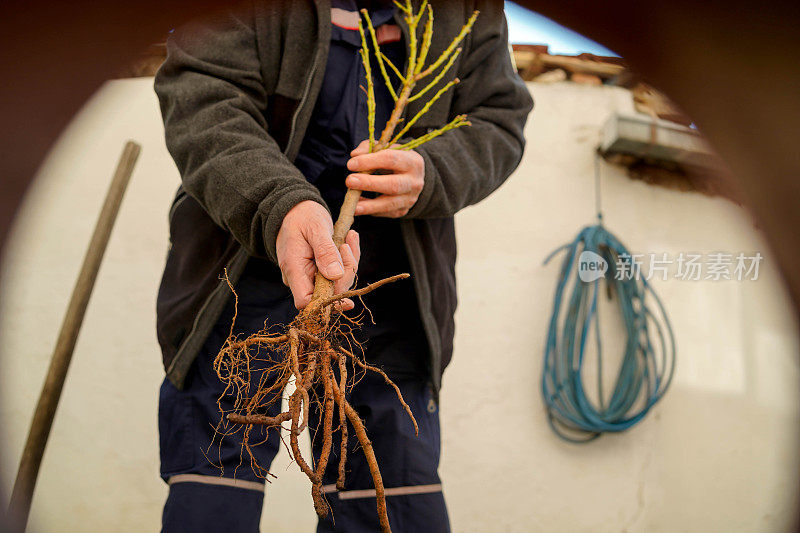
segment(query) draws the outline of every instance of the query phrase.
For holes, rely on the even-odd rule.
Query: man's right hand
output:
[[[314,288],[314,280],[317,269],[327,278],[335,282],[335,292],[339,293],[347,290],[353,285],[360,257],[360,247],[358,234],[352,230],[348,232],[345,243],[337,250],[332,238],[333,222],[327,210],[315,201],[303,201],[292,208],[284,218],[276,240],[276,252],[284,283],[290,288],[297,308],[302,309],[310,302]],[[355,306],[351,300],[344,299],[340,305],[342,311],[351,309]]]

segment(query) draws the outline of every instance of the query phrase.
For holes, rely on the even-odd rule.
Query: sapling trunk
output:
[[[249,438],[254,425],[277,429],[289,421],[289,449],[295,461],[311,482],[314,507],[319,517],[325,517],[330,510],[322,492],[323,477],[333,448],[332,435],[339,430],[341,439],[336,489],[344,491],[349,422],[365,455],[376,490],[377,515],[382,531],[390,531],[383,483],[377,459],[361,418],[345,396],[359,379],[358,373],[371,372],[380,375],[394,391],[418,433],[416,420],[398,388],[382,370],[366,363],[357,351],[360,347],[352,332],[360,326],[360,319],[333,312],[333,304],[347,298],[363,296],[385,284],[407,278],[410,274],[398,274],[361,288],[334,295],[334,283],[317,272],[311,303],[297,315],[284,334],[271,334],[265,330],[240,340],[234,333],[235,314],[229,338],[214,361],[215,371],[226,387],[219,403],[223,416],[216,431],[223,436],[242,430],[242,449],[248,453],[251,465],[257,475],[264,477],[270,473],[259,465],[251,451]],[[361,57],[365,72],[370,153],[386,149],[412,149],[450,130],[471,124],[461,114],[444,126],[403,144],[397,144],[441,96],[459,82],[457,77],[436,91],[412,118],[403,120],[407,104],[429,93],[452,67],[461,50],[459,46],[472,27],[479,12],[475,11],[451,43],[435,61],[426,64],[433,33],[433,12],[426,0],[415,13],[409,0],[394,3],[402,11],[409,28],[408,63],[403,74],[381,51],[367,10],[360,11],[367,26],[358,22],[362,42]],[[379,139],[375,138],[375,96],[370,53],[375,57],[382,78],[396,103]],[[315,409],[321,412],[321,423],[317,430],[322,436],[321,453],[316,465],[309,464],[301,455],[298,437],[307,426],[313,396]],[[333,230],[333,242],[340,247],[352,225],[361,190],[348,189]],[[275,416],[266,416],[266,409],[280,400],[285,388],[293,379],[295,388],[288,399],[288,410]],[[279,355],[277,362],[258,354],[262,346]],[[225,396],[234,397],[233,411],[225,411],[221,405]],[[413,93],[418,82],[431,77],[419,92]],[[256,387],[252,390],[254,373],[262,373]],[[334,428],[334,409],[338,410],[338,427]],[[425,18],[421,40],[416,33]],[[400,82],[399,90],[395,89],[391,74]],[[275,380],[263,379],[266,374],[275,375]]]

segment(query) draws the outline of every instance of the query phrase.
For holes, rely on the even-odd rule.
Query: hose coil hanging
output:
[[[602,223],[583,228],[574,240],[557,249],[546,258],[545,264],[560,252],[566,252],[562,264],[546,341],[541,387],[550,425],[558,436],[570,442],[588,442],[607,432],[621,432],[638,423],[661,398],[669,387],[675,368],[675,349],[673,332],[664,307],[649,283],[637,273],[638,267],[623,244],[603,227]],[[617,297],[626,332],[624,353],[610,397],[605,398],[602,377],[602,349],[598,309],[598,296],[603,281],[610,297]],[[583,379],[584,356],[591,330],[594,330],[597,355],[597,400],[593,401],[587,396]],[[588,251],[600,256],[607,266],[607,270],[591,281],[584,281],[577,276],[581,254]],[[567,291],[572,280],[571,292]]]

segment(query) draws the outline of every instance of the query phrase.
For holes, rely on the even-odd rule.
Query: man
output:
[[[263,474],[242,456],[241,434],[214,437],[220,410],[232,405],[211,365],[230,330],[234,311],[230,290],[220,276],[225,269],[239,296],[235,334],[248,335],[270,325],[287,324],[310,300],[316,269],[345,291],[357,276],[366,283],[400,272],[411,272],[413,281],[387,285],[366,298],[373,318],[359,333],[368,362],[382,367],[400,387],[421,428],[418,439],[392,390],[379,379],[366,376],[347,397],[365,421],[388,491],[387,508],[394,531],[449,531],[449,523],[437,471],[439,456],[438,394],[443,370],[451,358],[456,300],[454,268],[455,256],[454,213],[481,200],[502,184],[520,161],[524,144],[522,130],[533,101],[511,65],[501,1],[432,2],[435,15],[434,38],[429,57],[434,59],[450,42],[475,8],[482,11],[454,66],[441,83],[460,77],[455,90],[440,99],[409,133],[416,137],[465,112],[473,125],[449,132],[413,151],[366,152],[366,100],[359,54],[358,8],[369,9],[383,50],[398,66],[406,60],[407,27],[391,1],[289,0],[251,4],[174,32],[168,43],[168,57],[156,77],[168,146],[183,179],[170,213],[171,246],[158,299],[158,333],[167,373],[160,396],[161,475],[171,486],[163,517],[164,531],[257,531],[263,500]],[[325,475],[325,493],[332,512],[318,524],[318,531],[376,531],[375,493],[364,457],[354,444],[348,458],[346,491],[336,492],[333,476]],[[332,225],[347,186],[365,191],[354,227],[339,250],[331,240]],[[265,441],[253,449],[259,464],[266,469],[281,446],[278,434],[253,431]],[[375,76],[378,132],[388,117],[394,102],[380,75]],[[309,423],[316,458],[318,451],[313,410]],[[423,98],[408,106],[409,117],[425,103]]]

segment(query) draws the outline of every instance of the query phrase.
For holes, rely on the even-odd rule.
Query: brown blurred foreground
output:
[[[780,264],[796,309],[800,302],[800,153],[795,144],[800,136],[800,72],[793,57],[800,48],[800,5],[796,2],[691,2],[687,0],[616,1],[580,3],[517,0],[521,3],[599,42],[618,53],[647,82],[668,94],[695,122],[730,168],[729,178],[762,227]],[[222,6],[224,2],[172,0],[98,3],[81,0],[67,3],[36,0],[10,0],[0,6],[0,114],[3,126],[0,139],[4,154],[0,168],[3,187],[0,197],[0,251],[3,247],[15,211],[24,192],[51,145],[72,116],[93,91],[151,43],[160,41],[168,30],[190,16]]]

